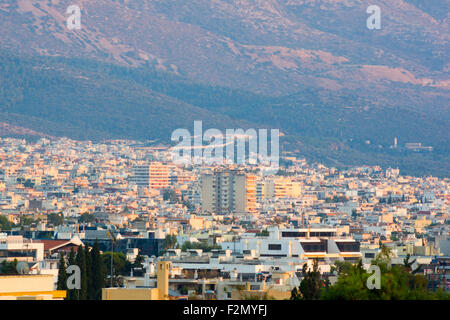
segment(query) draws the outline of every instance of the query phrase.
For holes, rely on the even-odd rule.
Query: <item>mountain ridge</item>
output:
[[[193,0],[188,3],[180,0],[152,1],[143,0],[115,1],[104,0],[80,1],[82,29],[70,31],[66,27],[68,0],[8,0],[0,4],[0,43],[5,60],[11,67],[0,66],[0,120],[47,134],[82,139],[97,139],[119,137],[159,139],[168,143],[171,129],[192,127],[193,120],[203,120],[206,126],[220,128],[276,127],[286,135],[282,140],[288,150],[297,150],[317,160],[345,165],[363,163],[404,166],[406,171],[447,174],[450,170],[445,160],[450,152],[448,129],[450,118],[449,106],[448,17],[444,12],[450,0],[438,0],[431,4],[413,0],[380,0],[376,2],[381,8],[382,30],[368,30],[366,25],[368,1],[344,0]],[[395,137],[401,142],[420,142],[434,147],[433,154],[415,154],[398,152],[388,149]]]

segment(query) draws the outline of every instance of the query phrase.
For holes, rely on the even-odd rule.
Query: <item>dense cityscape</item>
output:
[[[266,175],[259,165],[193,165],[172,163],[170,147],[135,141],[116,140],[97,143],[66,139],[41,139],[34,142],[11,138],[0,138],[0,298],[9,299],[29,298],[42,299],[164,300],[307,299],[449,299],[450,226],[449,222],[450,182],[448,178],[402,176],[398,169],[364,166],[345,169],[331,168],[281,152],[280,167],[275,175]]]

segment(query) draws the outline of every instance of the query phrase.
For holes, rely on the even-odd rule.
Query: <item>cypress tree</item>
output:
[[[101,300],[102,296],[102,290],[105,286],[105,269],[102,258],[100,252],[98,241],[96,241],[91,251],[92,269],[92,299],[97,300]]]
[[[87,298],[87,274],[86,261],[86,257],[82,245],[80,245],[77,252],[76,259],[76,263],[79,267],[81,272],[81,289],[76,291],[78,291],[78,300],[86,300]]]
[[[57,290],[67,290],[67,280],[66,265],[64,255],[61,253],[60,252],[60,257],[58,275],[57,286]]]
[[[68,266],[72,265],[76,265],[76,258],[74,249],[72,246],[68,259]],[[77,300],[78,295],[75,289],[71,289],[73,290],[68,290],[68,294],[67,299],[70,300]]]
[[[92,301],[93,297],[93,291],[92,282],[93,284],[92,277],[93,273],[92,272],[92,259],[89,246],[87,245],[86,245],[84,250],[86,262],[86,269],[87,295],[87,299]]]

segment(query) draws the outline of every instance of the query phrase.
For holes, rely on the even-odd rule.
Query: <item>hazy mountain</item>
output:
[[[66,135],[77,138],[122,137],[169,139],[171,130],[178,127],[191,127],[194,119],[212,120],[207,125],[220,127],[253,126],[278,127],[286,134],[286,140],[308,156],[337,164],[372,163],[399,165],[412,172],[429,172],[448,175],[449,133],[449,40],[448,11],[450,0],[419,1],[415,0],[212,0],[80,0],[82,29],[70,31],[66,26],[66,9],[74,1],[52,0],[7,0],[0,3],[0,44],[8,57],[15,57],[16,67],[24,69],[17,78],[11,68],[4,68],[0,79],[6,95],[0,108],[3,121],[53,135]],[[422,142],[435,148],[433,155],[403,154],[388,149],[396,136],[401,144],[407,142]],[[374,3],[381,7],[382,30],[368,30],[366,8]],[[44,74],[49,82],[48,87],[35,80]],[[52,59],[34,58],[38,56],[57,57]],[[124,67],[112,70],[111,64]]]
[[[381,8],[382,30],[369,30],[366,26],[366,9],[373,1],[349,0],[342,1],[330,0],[238,0],[218,1],[204,0],[124,1],[100,0],[78,1],[82,11],[82,30],[72,32],[66,28],[66,9],[73,1],[48,1],[17,0],[1,5],[1,22],[3,47],[54,55],[92,57],[133,65],[149,63],[170,71],[178,72],[194,80],[264,92],[269,89],[271,93],[290,93],[307,86],[317,86],[328,89],[368,87],[374,85],[385,86],[388,81],[441,87],[449,84],[445,73],[448,69],[447,53],[449,36],[447,18],[438,21],[439,14],[431,15],[437,8],[448,9],[449,1],[437,0],[414,6],[421,1],[387,0],[376,2]]]

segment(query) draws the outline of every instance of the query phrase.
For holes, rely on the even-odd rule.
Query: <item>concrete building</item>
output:
[[[63,300],[66,296],[67,292],[64,290],[54,290],[54,282],[53,275],[0,275],[0,300]]]
[[[147,188],[149,187],[150,172],[149,167],[148,165],[136,165],[135,167],[134,165],[132,169],[133,173],[133,177],[132,179],[133,183],[137,185],[138,187]]]
[[[327,261],[340,260],[356,261],[362,257],[360,250],[360,243],[349,237],[338,237],[336,228],[312,228],[290,229],[279,229],[276,227],[269,229],[269,237],[243,237],[235,242],[225,242],[221,243],[222,248],[232,250],[236,253],[243,254],[254,250],[256,257],[291,258],[329,260]]]
[[[148,165],[139,165],[133,166],[133,182],[139,187],[154,189],[164,189],[169,187],[170,181],[170,176],[169,167],[163,163],[157,162],[152,162]]]
[[[140,288],[135,286],[135,283],[132,278],[127,281],[129,286],[126,288],[102,288],[102,300],[169,300],[169,276],[170,262],[164,261],[159,261],[157,265],[157,288],[152,288],[142,287]]]
[[[256,212],[256,177],[237,170],[222,170],[218,169],[211,174],[203,174],[201,177],[201,186],[202,208],[202,212],[211,212],[219,214],[237,213],[238,214]]]
[[[18,261],[33,262],[42,261],[44,258],[44,243],[33,242],[33,240],[23,238],[22,236],[9,236],[5,233],[0,233],[0,263],[4,260],[11,261],[17,260]]]
[[[302,191],[301,182],[292,181],[290,177],[273,177],[275,178],[265,180],[258,183],[258,192],[257,196],[258,200],[267,199],[295,198],[300,197]]]
[[[166,165],[159,162],[152,162],[149,167],[149,185],[151,189],[164,189],[169,187],[170,181],[170,176],[169,167]]]

